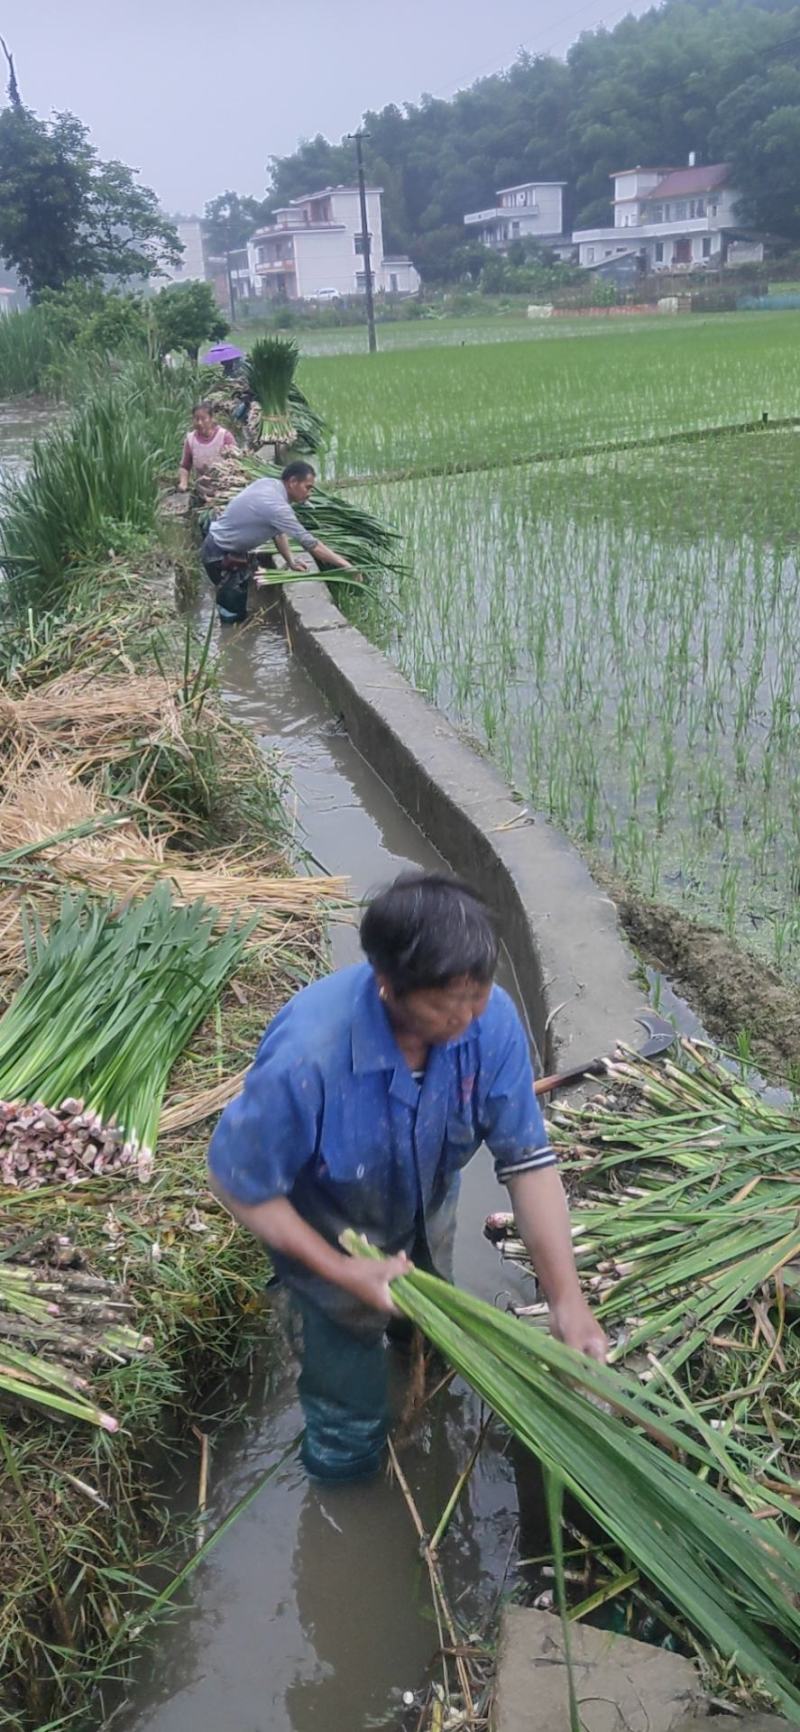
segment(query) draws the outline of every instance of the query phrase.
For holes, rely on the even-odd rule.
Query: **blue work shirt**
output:
[[[297,993],[268,1026],[240,1095],[224,1111],[209,1146],[210,1171],[233,1199],[250,1206],[285,1196],[306,1221],[334,1245],[344,1227],[354,1227],[388,1252],[412,1251],[423,1233],[434,1253],[438,1226],[452,1211],[461,1170],[484,1141],[490,1146],[499,1180],[555,1163],[536,1098],[527,1036],[511,999],[494,985],[486,1009],[457,1040],[430,1049],[422,1083],[416,1082],[399,1047],[369,964],[364,963],[331,974]],[[337,1290],[284,1257],[274,1255],[275,1271],[335,1311]]]

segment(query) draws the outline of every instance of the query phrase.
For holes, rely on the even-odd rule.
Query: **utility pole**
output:
[[[362,143],[364,134],[360,129],[354,135],[357,159],[360,206],[362,229],[366,309],[367,316],[369,353],[375,353],[377,349],[375,326],[372,271],[371,260],[371,239],[369,231]]]

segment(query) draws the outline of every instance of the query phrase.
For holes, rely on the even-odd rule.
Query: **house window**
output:
[[[662,205],[655,204],[653,205],[649,214],[651,222],[658,223],[664,221],[664,213]]]
[[[709,215],[716,217],[718,212],[718,208],[717,203],[712,203],[709,207]]]
[[[356,256],[364,256],[365,248],[365,236],[363,232],[359,232],[354,235],[354,248]],[[372,236],[370,232],[369,238],[371,243]]]
[[[664,255],[664,247],[663,242],[658,241],[655,245],[655,263],[663,263]]]
[[[395,294],[399,292],[398,274],[394,273],[390,273],[390,293]]]
[[[687,214],[687,205],[685,201],[678,201],[675,206],[675,221],[681,221],[686,220]]]
[[[356,274],[356,286],[359,291],[365,291],[367,274],[366,271],[358,271]],[[374,288],[374,273],[371,272],[372,284]]]
[[[702,255],[705,260],[711,257],[711,237],[703,237],[702,242]]]
[[[586,262],[590,264],[595,262],[595,250],[593,246],[589,246],[586,250]]]
[[[699,199],[690,201],[689,212],[691,218],[701,218],[705,216],[705,203],[704,199],[700,198]]]
[[[511,232],[512,238],[518,238],[520,234],[520,223],[517,219],[511,222]]]

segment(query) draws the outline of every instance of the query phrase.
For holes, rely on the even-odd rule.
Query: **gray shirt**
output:
[[[301,525],[288,499],[284,485],[281,479],[266,477],[250,483],[230,501],[219,518],[211,523],[209,533],[215,544],[225,553],[245,553],[257,548],[277,534],[287,534],[308,551],[316,545],[318,539]]]

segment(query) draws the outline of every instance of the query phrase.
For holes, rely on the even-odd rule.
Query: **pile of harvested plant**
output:
[[[0,1241],[0,1718],[11,1732],[103,1719],[103,1677],[123,1675],[155,1599],[147,1564],[174,1560],[180,1541],[161,1501],[157,1439],[196,1453],[191,1427],[212,1432],[239,1403],[228,1375],[265,1349],[264,1257],[204,1190],[205,1155],[211,1119],[237,1087],[267,1019],[320,965],[319,899],[342,897],[342,884],[295,876],[286,864],[280,776],[219,707],[207,651],[170,625],[166,611],[136,576],[115,566],[74,590],[62,614],[30,617],[28,637],[0,642],[5,677],[0,692]]]
[[[663,1603],[665,1618],[689,1646],[697,1645],[737,1667],[759,1692],[766,1690],[795,1721],[800,1713],[800,1561],[795,1479],[774,1462],[762,1471],[747,1441],[729,1429],[717,1430],[671,1378],[663,1387],[585,1357],[528,1324],[423,1271],[415,1270],[391,1283],[395,1302],[447,1358],[538,1460],[544,1471],[560,1599],[566,1612],[561,1533],[563,1495],[569,1492],[621,1556],[620,1575]],[[351,1232],[342,1241],[354,1255],[382,1256]]]
[[[800,1279],[800,1114],[762,1098],[706,1045],[683,1039],[680,1062],[651,1063],[631,1053],[612,1063],[604,1090],[584,1106],[554,1105],[549,1127],[573,1195],[573,1236],[579,1272],[612,1341],[611,1360],[639,1383],[645,1404],[671,1402],[706,1444],[708,1461],[693,1466],[703,1484],[719,1484],[750,1512],[772,1547],[773,1523],[796,1543],[797,1502]],[[653,1605],[645,1571],[630,1579],[623,1561],[605,1577],[603,1598],[616,1595]],[[511,1216],[492,1216],[487,1233],[501,1243],[504,1256],[529,1267]],[[693,1520],[705,1491],[687,1486],[685,1520]],[[532,1304],[521,1311],[535,1318],[546,1307]],[[681,1459],[692,1460],[682,1443]]]

